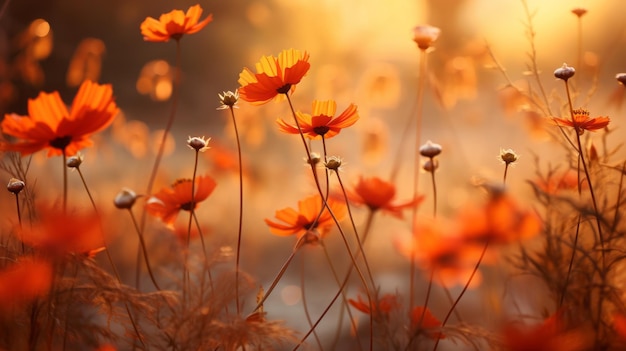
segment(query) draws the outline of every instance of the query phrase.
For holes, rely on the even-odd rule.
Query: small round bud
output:
[[[618,82],[624,86],[626,86],[626,73],[617,73],[615,77]]]
[[[425,161],[422,167],[425,171],[430,173],[436,171],[434,170],[438,169],[439,163],[437,159],[435,159],[431,158]]]
[[[581,8],[575,8],[570,11],[575,15],[580,18],[588,12],[587,9]]]
[[[208,143],[210,140],[210,138],[205,140],[204,136],[202,137],[193,137],[189,136],[187,142],[188,146],[193,149],[200,152],[203,152],[209,149]]]
[[[342,160],[338,157],[334,156],[330,156],[326,162],[325,163],[326,168],[330,170],[337,171],[341,168],[342,162]]]
[[[499,156],[502,161],[507,165],[513,163],[517,161],[519,157],[512,149],[500,149],[500,154]]]
[[[218,94],[220,101],[221,105],[216,109],[220,110],[232,108],[237,108],[236,104],[237,104],[239,97],[239,95],[237,89],[234,93],[231,91],[223,92],[223,94]]]
[[[7,188],[8,191],[17,195],[20,192],[24,189],[25,185],[24,181],[20,180],[16,178],[11,178],[8,183]]]
[[[321,158],[320,154],[315,152],[311,152],[310,155],[309,159],[305,157],[305,161],[309,164],[315,166],[320,163],[321,159]]]
[[[425,145],[420,146],[419,151],[422,156],[430,158],[436,157],[438,155],[442,152],[442,148],[441,145],[434,143],[429,140],[424,144]]]
[[[413,39],[417,44],[419,49],[426,50],[430,48],[433,43],[437,40],[440,34],[441,30],[437,27],[432,26],[428,25],[418,25],[413,30]]]
[[[566,81],[570,78],[574,76],[575,72],[574,68],[569,66],[565,63],[561,66],[563,67],[557,68],[554,72],[554,76],[559,79]]]
[[[131,209],[135,202],[138,197],[135,192],[127,188],[124,188],[117,194],[114,200],[114,205],[119,209]]]
[[[67,167],[72,168],[78,168],[82,163],[84,158],[83,157],[81,154],[77,154],[68,158],[66,163]]]

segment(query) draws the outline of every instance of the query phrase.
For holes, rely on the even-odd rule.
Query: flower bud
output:
[[[203,152],[209,149],[208,143],[210,140],[210,138],[205,140],[204,136],[202,137],[193,137],[189,136],[187,142],[188,146],[193,149],[200,152]]]
[[[339,170],[342,164],[342,160],[338,157],[334,156],[330,156],[326,162],[325,163],[326,168],[330,170],[337,171]]]
[[[114,205],[119,209],[131,209],[135,202],[138,197],[135,192],[127,188],[124,188],[117,194],[114,200]]]
[[[413,39],[417,44],[419,49],[424,50],[430,48],[433,43],[437,40],[441,31],[438,27],[427,25],[418,25],[413,30]]]
[[[232,108],[236,108],[237,106],[236,105],[238,101],[239,97],[238,91],[233,92],[229,91],[225,92],[222,93],[224,94],[218,94],[218,95],[220,99],[221,106],[216,109],[220,110]]]
[[[626,86],[626,73],[618,73],[615,77],[618,82],[624,86]]]
[[[438,155],[442,152],[442,148],[441,145],[434,143],[429,140],[426,143],[419,148],[420,155],[424,156],[425,157],[432,158]]]
[[[557,68],[554,72],[554,76],[559,79],[566,81],[570,78],[574,76],[575,72],[574,68],[569,66],[565,63],[561,66],[563,67]]]
[[[67,167],[72,168],[78,168],[82,163],[84,158],[83,157],[81,154],[77,154],[68,158],[66,163]]]
[[[512,149],[500,149],[500,158],[504,163],[508,165],[517,161],[519,157],[518,156]]]
[[[439,165],[439,161],[436,159],[431,158],[425,161],[422,167],[425,171],[430,173],[435,171],[438,167]]]
[[[16,178],[11,178],[8,183],[7,188],[8,191],[17,195],[20,192],[24,189],[25,185],[23,181]]]

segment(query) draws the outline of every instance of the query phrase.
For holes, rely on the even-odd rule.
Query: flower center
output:
[[[194,203],[190,201],[190,202],[185,203],[180,206],[181,209],[187,211],[191,211],[194,207],[195,209]]]
[[[63,137],[59,137],[54,139],[49,142],[50,146],[58,149],[65,150],[65,149],[70,143],[73,137],[69,136],[65,136]]]
[[[326,134],[329,130],[329,127],[325,126],[316,126],[318,127],[314,127],[313,130],[317,135],[321,135],[322,136]]]
[[[281,94],[287,94],[289,91],[291,87],[291,84],[288,83],[278,88],[276,91]]]

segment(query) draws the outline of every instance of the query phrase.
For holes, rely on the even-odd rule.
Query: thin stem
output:
[[[433,217],[436,218],[437,216],[437,190],[435,178],[435,161],[433,157],[431,157],[430,160],[431,164],[434,168],[430,171],[431,175],[432,184],[433,192]]]
[[[18,221],[20,232],[20,238],[22,254],[26,253],[25,252],[25,247],[21,231],[22,229],[22,223],[20,206],[19,199],[19,195],[16,191],[15,195],[16,205],[16,209]]]
[[[192,223],[196,204],[195,201],[195,181],[197,172],[198,158],[199,151],[195,149],[195,154],[193,174],[191,181],[191,203],[189,213],[188,227],[187,229],[186,246],[184,254],[183,271],[183,307],[186,303],[186,298],[188,291],[190,287],[190,280],[188,266],[190,244],[191,232]]]
[[[507,173],[509,167],[509,163],[505,163],[505,166],[503,178],[503,185],[506,185]]]
[[[239,170],[239,209],[238,232],[237,241],[236,258],[235,281],[235,289],[237,313],[239,316],[240,312],[239,289],[240,255],[242,238],[243,218],[243,171],[242,156],[240,140],[233,106],[229,106],[230,111],[234,128],[237,146]]]
[[[456,307],[471,283],[484,257],[486,252],[489,245],[489,241],[487,241],[475,266],[468,280],[457,298],[446,315],[442,322],[441,327],[442,329],[446,324]],[[436,351],[439,344],[440,339],[437,340],[432,351]]]
[[[63,175],[63,213],[66,213],[67,207],[67,198],[68,188],[67,173],[66,160],[67,158],[66,153],[64,148],[62,151]]]
[[[300,258],[300,281],[301,295],[304,312],[307,322],[311,328],[312,322],[310,314],[308,307],[306,298],[305,279],[304,280],[305,274],[305,258],[306,256],[304,251]],[[314,332],[314,337],[318,346],[318,350],[323,350],[322,344],[316,332]]]
[[[147,250],[142,231],[141,231],[134,215],[130,207],[128,210],[136,230],[139,238],[140,244],[148,272],[151,280],[153,284],[158,291],[162,291],[158,284],[152,271],[148,256]]]
[[[572,248],[572,252],[565,281],[561,294],[559,304],[559,308],[562,306],[565,298],[567,287],[568,287],[574,260],[577,249],[580,227],[582,217],[579,213],[577,222],[576,231]]]

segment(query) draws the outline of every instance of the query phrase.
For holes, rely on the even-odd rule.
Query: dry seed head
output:
[[[626,86],[626,73],[617,73],[615,77],[618,82],[624,86]]]
[[[131,209],[135,202],[138,197],[135,192],[127,188],[123,188],[116,196],[114,200],[115,206],[119,209]]]
[[[419,151],[422,156],[430,158],[436,157],[438,155],[442,152],[442,148],[441,145],[434,143],[429,140],[424,144],[425,145],[420,146]]]
[[[84,159],[84,158],[81,154],[77,154],[68,158],[66,163],[67,167],[72,168],[78,168],[82,163]]]
[[[581,17],[587,13],[587,9],[583,8],[575,8],[570,11],[575,15],[580,18]]]
[[[330,156],[326,162],[325,163],[326,168],[330,170],[337,171],[339,171],[342,165],[342,159],[336,156]]]
[[[311,152],[310,154],[310,158],[305,157],[304,159],[306,163],[311,165],[314,166],[315,166],[320,163],[321,159],[321,155],[320,154],[315,152]]]
[[[430,48],[433,43],[437,40],[440,34],[441,30],[437,27],[432,26],[428,25],[418,25],[413,30],[413,39],[417,44],[419,49],[426,50]]]
[[[24,181],[20,180],[16,178],[11,178],[8,183],[7,188],[8,191],[17,195],[20,192],[24,189],[25,185]]]
[[[422,168],[427,172],[434,172],[437,168],[438,170],[439,162],[437,159],[431,158],[427,160],[426,160],[423,165]]]
[[[575,72],[575,70],[573,67],[569,66],[565,63],[561,66],[563,67],[557,68],[554,72],[554,76],[559,79],[566,81],[570,78],[574,76]]]
[[[507,165],[513,163],[517,161],[519,157],[512,149],[500,149],[500,153],[499,158]]]
[[[208,143],[210,140],[210,138],[206,139],[204,137],[192,137],[190,135],[187,141],[188,146],[193,149],[200,152],[203,152],[209,149]]]
[[[232,108],[237,108],[236,104],[237,104],[239,97],[238,91],[236,89],[235,92],[230,91],[226,91],[222,94],[218,94],[220,101],[221,105],[216,109],[220,110]]]

